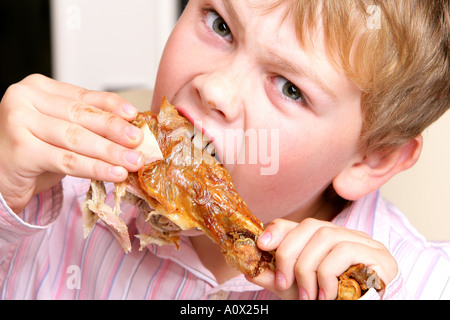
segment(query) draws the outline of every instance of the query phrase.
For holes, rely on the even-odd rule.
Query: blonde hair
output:
[[[294,17],[299,41],[305,48],[313,49],[314,33],[317,29],[317,22],[322,21],[326,44],[331,58],[345,71],[347,75],[362,91],[362,104],[363,124],[360,141],[361,149],[367,152],[385,152],[401,146],[421,133],[450,108],[450,5],[448,0],[312,0],[277,0],[275,6],[289,2],[287,15]]]

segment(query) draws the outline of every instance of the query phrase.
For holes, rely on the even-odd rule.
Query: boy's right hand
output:
[[[140,130],[128,123],[137,116],[137,110],[126,101],[116,94],[103,92],[91,91],[68,84],[62,83],[41,75],[31,75],[20,82],[9,87],[0,103],[0,193],[13,211],[17,213],[21,212],[33,196],[55,185],[66,175],[112,182],[119,182],[126,179],[128,172],[138,171],[143,164],[143,156],[134,150],[142,141],[143,137]]]

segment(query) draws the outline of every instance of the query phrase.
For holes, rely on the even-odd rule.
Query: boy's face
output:
[[[301,219],[314,214],[321,201],[321,195],[339,172],[354,162],[360,156],[357,150],[362,118],[360,107],[361,92],[346,78],[343,72],[333,67],[326,53],[321,32],[315,36],[315,51],[307,53],[299,44],[294,27],[294,23],[290,18],[284,19],[284,5],[265,14],[268,1],[244,0],[191,0],[168,41],[161,63],[155,90],[152,110],[157,111],[164,95],[184,115],[213,139],[220,159],[228,169],[239,192],[254,213],[265,223],[277,218],[289,216],[293,219]],[[240,134],[245,133],[248,139],[240,140]]]

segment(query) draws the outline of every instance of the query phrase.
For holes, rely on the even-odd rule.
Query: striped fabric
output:
[[[68,177],[58,186],[34,198],[23,213],[15,216],[0,195],[0,298],[5,299],[219,299],[278,299],[274,294],[250,283],[241,275],[218,286],[213,274],[202,265],[188,238],[181,238],[179,251],[172,246],[157,247],[153,246],[139,252],[139,241],[133,237],[131,253],[126,255],[102,222],[97,224],[87,239],[83,239],[80,208],[84,196],[89,187],[89,181]],[[381,298],[375,291],[369,291],[363,299],[395,298],[450,299],[450,243],[429,243],[415,230],[398,210],[380,197],[378,193],[373,193],[344,210],[333,222],[339,225],[366,232],[387,247],[397,260],[400,268],[399,274],[387,287]],[[141,222],[136,208],[124,204],[122,217],[128,225],[131,235],[139,233]],[[113,204],[112,185],[108,185],[108,203]]]

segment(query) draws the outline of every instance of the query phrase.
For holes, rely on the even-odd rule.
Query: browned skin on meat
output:
[[[256,241],[264,229],[262,224],[249,210],[245,202],[238,194],[226,169],[214,157],[196,148],[185,133],[191,125],[186,119],[180,116],[174,108],[165,100],[162,105],[158,116],[149,112],[141,113],[133,123],[140,128],[145,121],[155,136],[164,156],[164,160],[144,166],[139,172],[133,175],[138,177],[142,191],[150,205],[159,213],[166,217],[184,230],[194,228],[199,229],[220,246],[228,263],[250,277],[254,277],[267,267],[273,267],[274,257],[272,253],[264,252],[257,248]]]
[[[351,266],[348,270],[339,277],[339,284],[338,295],[337,300],[356,300],[363,296],[371,287],[379,291],[383,290],[385,286],[383,282],[374,271],[369,269],[363,264],[359,264],[357,265]]]

